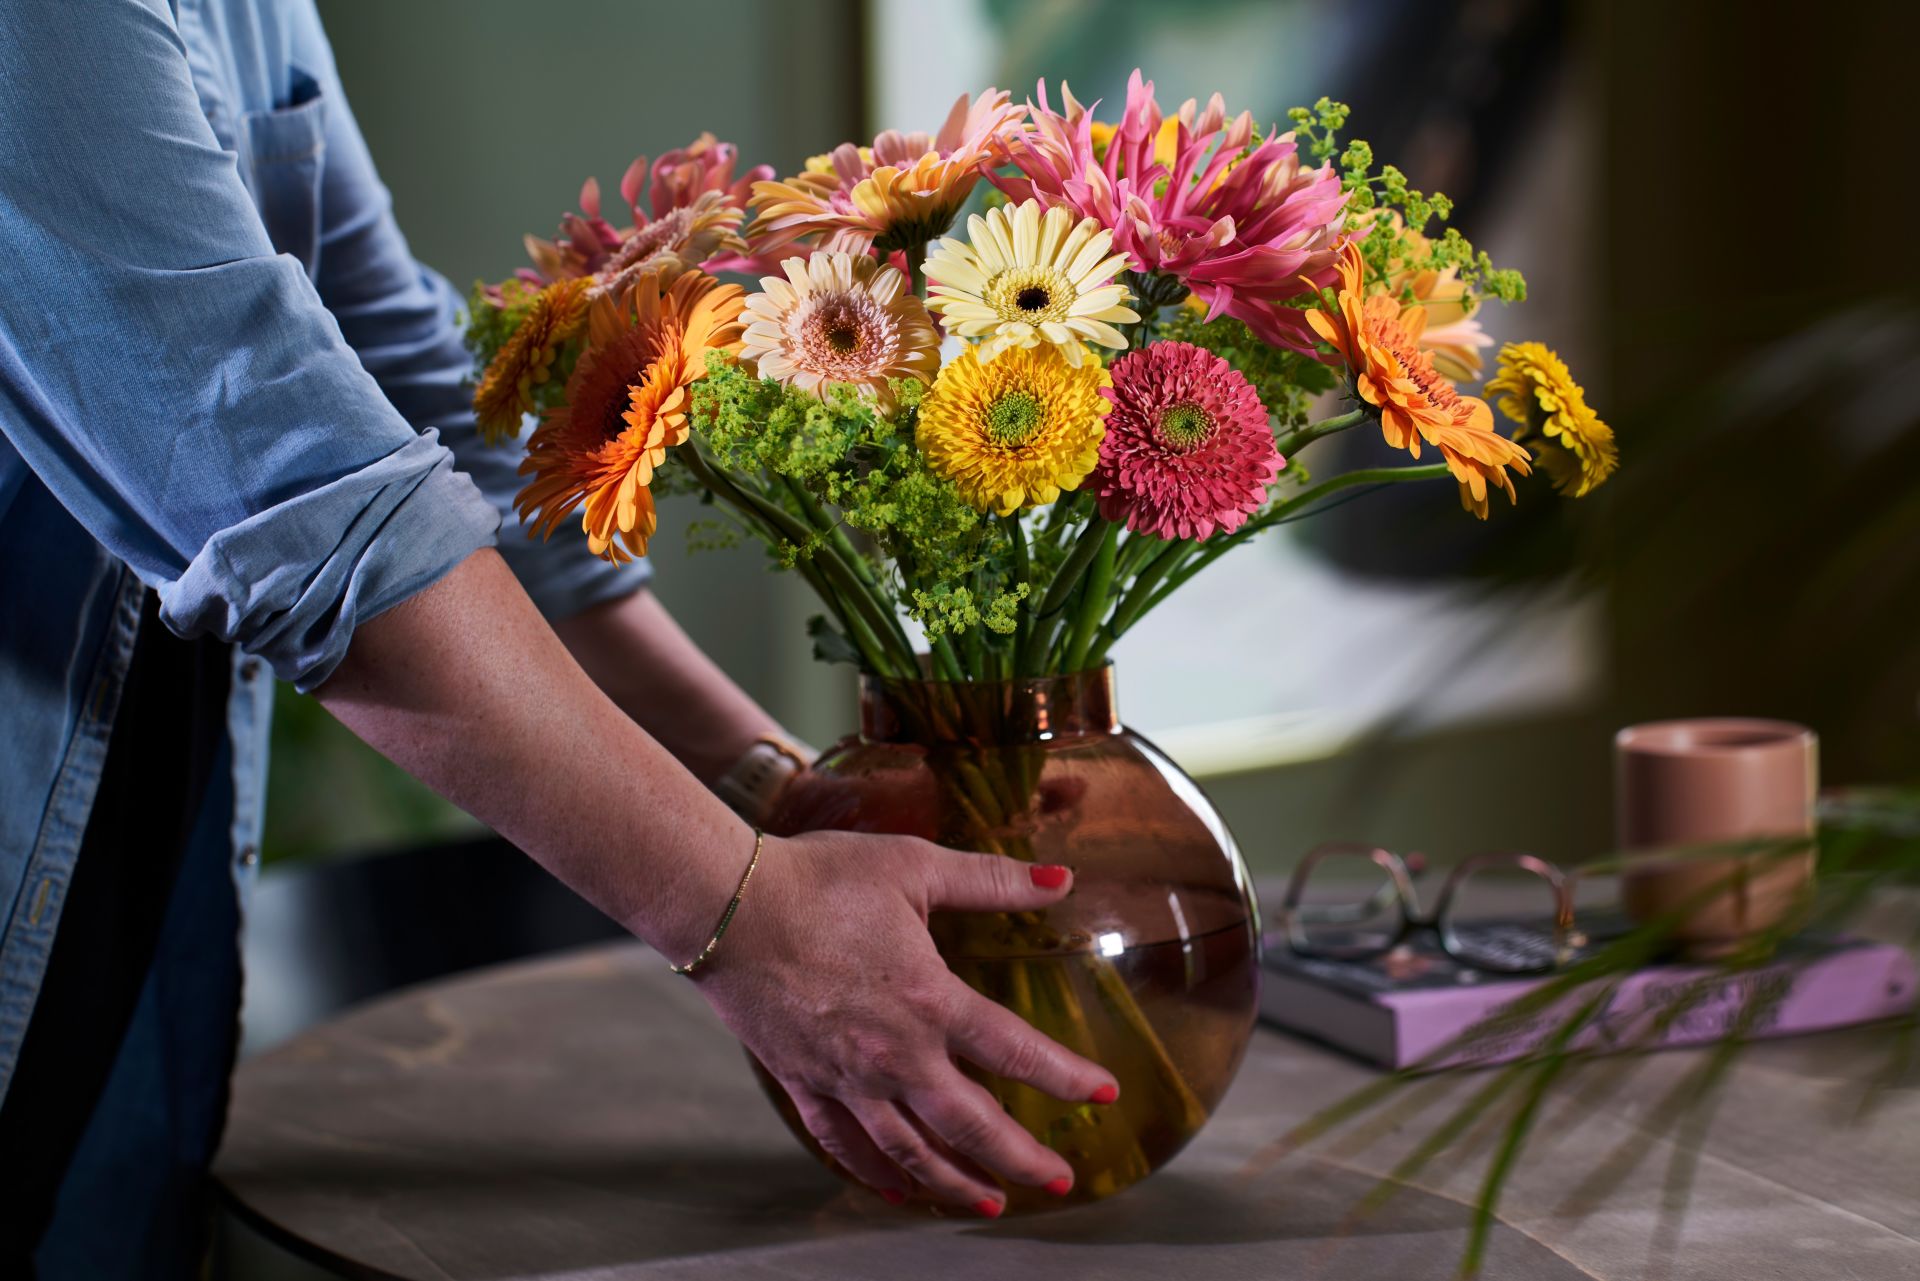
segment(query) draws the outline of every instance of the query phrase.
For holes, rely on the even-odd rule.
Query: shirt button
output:
[[[254,867],[258,862],[259,857],[256,847],[250,843],[242,846],[239,852],[239,859],[242,865],[249,868]]]
[[[246,683],[250,683],[257,678],[260,664],[257,660],[248,660],[241,665],[239,672],[240,679]]]

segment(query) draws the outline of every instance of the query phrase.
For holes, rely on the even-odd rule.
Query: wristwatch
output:
[[[757,824],[763,822],[775,801],[792,778],[809,767],[816,753],[804,745],[778,735],[769,734],[760,736],[735,763],[711,785],[713,792],[746,821]]]

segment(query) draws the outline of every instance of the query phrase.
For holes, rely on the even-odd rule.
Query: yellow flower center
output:
[[[1041,423],[1044,417],[1044,408],[1039,398],[1032,392],[1024,389],[1013,389],[1004,393],[989,407],[986,417],[986,433],[994,443],[1008,447],[1017,447],[1029,437]]]
[[[985,289],[984,300],[1004,321],[1022,321],[1035,325],[1049,321],[1058,322],[1066,320],[1077,293],[1064,273],[1053,267],[1026,267],[1006,270],[995,275]]]
[[[1201,405],[1191,402],[1180,402],[1164,411],[1157,424],[1158,432],[1164,442],[1173,449],[1184,452],[1197,448],[1208,440],[1215,430],[1216,424],[1212,416]]]

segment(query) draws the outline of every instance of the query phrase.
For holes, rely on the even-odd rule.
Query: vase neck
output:
[[[1111,664],[1072,674],[999,681],[964,682],[886,679],[863,674],[860,689],[860,737],[870,742],[916,743],[924,745],[964,743],[985,746],[1054,741],[1063,738],[1112,734],[1118,731]]]

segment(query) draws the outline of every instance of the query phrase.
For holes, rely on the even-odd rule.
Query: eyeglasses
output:
[[[1290,947],[1301,956],[1356,960],[1388,953],[1419,933],[1432,933],[1446,954],[1472,968],[1506,974],[1543,973],[1564,964],[1586,940],[1575,929],[1573,880],[1555,865],[1530,853],[1501,851],[1478,854],[1455,866],[1442,884],[1431,915],[1422,914],[1413,880],[1425,871],[1425,859],[1417,853],[1402,857],[1382,848],[1361,843],[1334,842],[1314,847],[1294,870],[1280,913]],[[1316,901],[1306,901],[1310,884]]]

